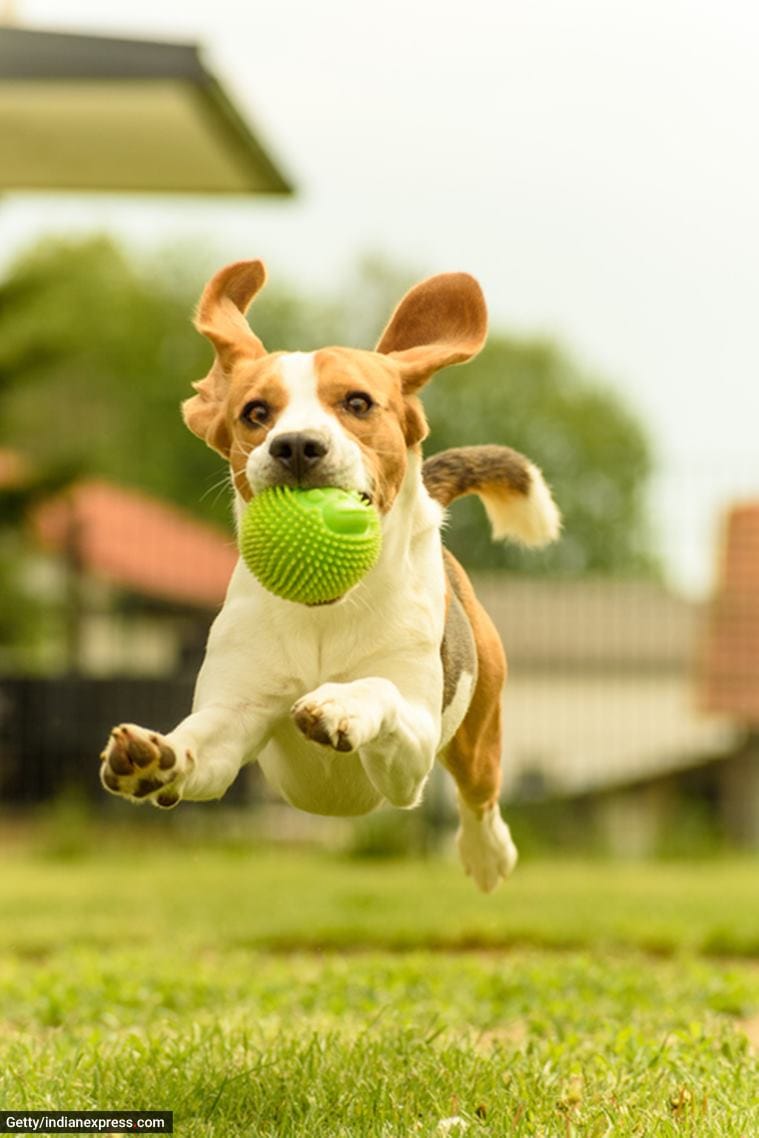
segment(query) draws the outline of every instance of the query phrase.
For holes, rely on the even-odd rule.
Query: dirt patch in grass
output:
[[[759,1054],[759,1013],[749,1017],[737,1022],[736,1027],[741,1033],[747,1037],[752,1053]]]

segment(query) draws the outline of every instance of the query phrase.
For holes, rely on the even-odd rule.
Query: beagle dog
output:
[[[222,797],[244,763],[258,761],[268,782],[293,806],[315,814],[364,815],[385,801],[403,809],[417,806],[437,756],[456,782],[460,821],[457,842],[464,869],[488,892],[514,868],[518,854],[499,809],[502,689],[507,665],[498,636],[459,563],[443,547],[440,533],[447,505],[462,495],[477,493],[484,503],[495,539],[510,537],[530,546],[544,545],[559,534],[560,516],[540,471],[519,453],[496,445],[448,450],[423,462],[420,445],[428,430],[418,392],[437,370],[472,359],[485,342],[487,318],[483,295],[475,279],[464,273],[438,274],[413,288],[399,304],[373,352],[334,346],[311,352],[267,352],[244,316],[266,279],[261,261],[241,261],[223,268],[207,283],[194,322],[216,351],[213,366],[182,407],[186,426],[229,461],[238,517],[252,496],[273,484],[358,490],[380,513],[384,541],[379,561],[359,583],[336,603],[312,607],[282,600],[266,591],[239,560],[223,606],[212,626],[191,714],[166,735],[129,723],[112,730],[101,764],[101,783],[113,794],[165,808],[187,801]]]

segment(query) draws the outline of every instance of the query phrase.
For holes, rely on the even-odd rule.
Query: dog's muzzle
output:
[[[306,480],[313,485],[313,476],[319,464],[329,452],[330,447],[329,440],[322,433],[302,431],[279,434],[272,439],[269,445],[269,454],[294,480],[297,485]]]

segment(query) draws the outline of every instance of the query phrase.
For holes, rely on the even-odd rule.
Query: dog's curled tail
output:
[[[457,498],[474,493],[481,498],[490,521],[494,540],[510,538],[530,548],[543,546],[558,538],[561,526],[560,513],[540,470],[523,455],[507,447],[491,445],[447,449],[426,459],[422,469],[423,480],[430,496],[446,507]]]

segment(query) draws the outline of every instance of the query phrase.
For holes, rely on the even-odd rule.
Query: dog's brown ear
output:
[[[400,302],[381,337],[375,350],[394,359],[400,365],[405,391],[411,393],[423,385],[435,371],[447,366],[467,361],[479,352],[487,335],[487,309],[480,286],[474,278],[464,273],[448,273],[431,277],[412,288]]]
[[[264,355],[266,350],[260,340],[254,334],[245,318],[245,314],[255,296],[266,282],[266,269],[260,260],[236,262],[226,266],[217,272],[206,285],[197,307],[194,323],[197,330],[211,341],[223,365],[228,365],[239,352],[254,356]]]
[[[216,359],[208,375],[193,385],[197,393],[182,404],[184,421],[190,430],[225,457],[229,457],[230,435],[226,422],[224,403],[229,384],[229,370],[236,359],[243,355],[254,359],[267,353],[260,339],[252,331],[245,317],[249,305],[266,280],[266,272],[262,261],[238,261],[219,270],[206,285],[199,302],[194,321],[196,329],[210,340],[216,351]]]

